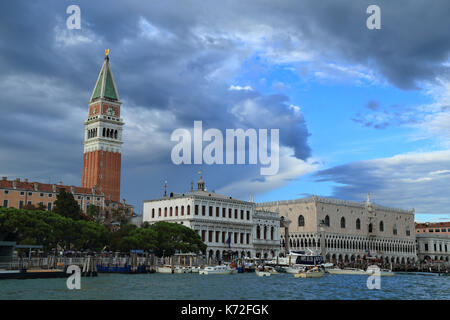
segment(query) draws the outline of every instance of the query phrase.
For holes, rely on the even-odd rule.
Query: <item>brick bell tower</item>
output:
[[[124,123],[120,116],[120,108],[121,104],[116,86],[109,62],[109,48],[105,52],[105,58],[94,89],[89,102],[89,113],[88,117],[84,123],[85,127],[84,150],[82,182],[82,186],[89,188],[95,187],[100,192],[105,194],[105,200],[109,200],[120,202],[121,157],[122,135],[122,128]]]

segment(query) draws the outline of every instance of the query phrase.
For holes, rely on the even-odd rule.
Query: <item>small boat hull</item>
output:
[[[272,274],[266,271],[257,271],[259,270],[255,271],[256,275],[262,277],[268,277]]]

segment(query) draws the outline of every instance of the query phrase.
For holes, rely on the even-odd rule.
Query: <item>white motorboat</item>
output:
[[[198,273],[201,268],[199,267],[190,267],[188,272],[193,273]]]
[[[172,274],[173,272],[172,267],[169,265],[165,265],[163,266],[159,266],[156,268],[156,272],[159,273]]]
[[[326,270],[331,274],[350,275],[365,275],[369,274],[364,270],[355,268],[348,268],[342,269],[335,267],[337,268],[333,268]]]
[[[322,277],[325,273],[323,269],[316,267],[311,269],[306,271],[307,272],[302,272],[294,274],[294,277],[297,278],[317,278]]]
[[[188,273],[188,269],[183,267],[175,267],[174,269],[174,273]]]
[[[286,273],[295,274],[299,273],[304,271],[306,269],[303,266],[299,265],[294,265],[290,267],[286,267],[285,269]]]
[[[214,274],[223,275],[237,273],[237,270],[223,265],[219,265],[219,266],[210,267],[206,267],[202,269],[199,270],[199,274],[204,275],[209,275]]]
[[[269,273],[270,274],[280,274],[275,270],[276,269],[270,266],[265,266],[264,269],[264,271]]]
[[[256,275],[262,277],[267,277],[271,275],[271,273],[267,271],[257,270],[255,270]]]
[[[370,275],[375,274],[377,274],[381,276],[393,276],[396,274],[390,270],[386,269],[381,269],[377,266],[375,265],[371,265],[367,267],[366,273]]]

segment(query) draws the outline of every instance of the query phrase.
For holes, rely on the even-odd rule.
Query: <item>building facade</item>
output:
[[[415,224],[417,253],[419,261],[437,262],[437,261],[445,263],[447,266],[450,265],[450,222],[441,222],[439,223],[419,223]]]
[[[279,219],[275,213],[256,211],[254,202],[244,201],[221,195],[206,190],[204,181],[200,178],[197,189],[183,194],[171,194],[159,199],[144,201],[143,216],[143,222],[155,223],[161,221],[180,223],[196,231],[207,246],[207,257],[219,260],[225,260],[237,257],[275,257],[279,252],[280,237],[279,228]]]
[[[86,188],[96,187],[100,192],[104,192],[107,199],[120,203],[121,158],[122,134],[123,120],[120,116],[120,110],[121,104],[112,72],[110,67],[108,54],[107,53],[98,77],[97,81],[89,102],[89,114],[84,124],[85,128],[84,148],[82,182],[82,186]]]
[[[327,262],[353,262],[368,256],[380,259],[386,263],[413,263],[417,260],[415,243],[414,220],[414,210],[405,210],[386,207],[371,203],[369,196],[366,202],[355,202],[314,196],[302,199],[263,203],[258,204],[256,208],[272,211],[278,211],[283,219],[290,222],[287,238],[286,231],[282,228],[282,247],[295,250],[309,249],[323,252]],[[321,249],[321,243],[325,245]]]
[[[26,179],[22,181],[20,179],[8,180],[7,177],[2,177],[0,184],[0,203],[2,207],[11,207],[20,209],[28,205],[32,205],[36,207],[40,205],[46,208],[46,210],[51,211],[54,207],[54,201],[56,201],[59,190],[62,189],[73,194],[74,198],[78,203],[82,211],[86,213],[89,206],[94,205],[98,207],[102,210],[106,210],[105,201],[105,195],[94,188],[85,188],[73,186],[68,186],[60,184],[46,184],[38,182],[30,182]]]

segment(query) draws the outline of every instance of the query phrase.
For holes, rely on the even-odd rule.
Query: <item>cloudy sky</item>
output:
[[[202,169],[208,189],[245,199],[253,195],[256,201],[292,199],[314,194],[362,202],[369,191],[374,202],[384,205],[408,209],[414,207],[419,221],[450,219],[450,18],[450,3],[446,1],[334,1],[193,1],[32,1],[18,0],[0,2],[0,104],[2,131],[0,138],[0,175],[12,178],[28,178],[35,181],[81,185],[83,141],[83,122],[87,116],[88,102],[104,57],[104,49],[110,48],[110,61],[122,103],[122,116],[125,122],[122,161],[122,196],[140,212],[143,200],[162,196],[164,180],[168,181],[169,191],[182,192],[190,189],[190,182],[198,180],[197,170]],[[170,156],[174,143],[169,139],[176,128],[192,129],[194,120],[202,120],[204,129],[275,128],[280,130],[280,169],[276,176],[261,176],[259,165],[173,165]],[[370,30],[366,28],[367,6],[377,4],[381,9],[381,30]],[[66,8],[74,3],[81,8],[81,30],[68,29]]]

